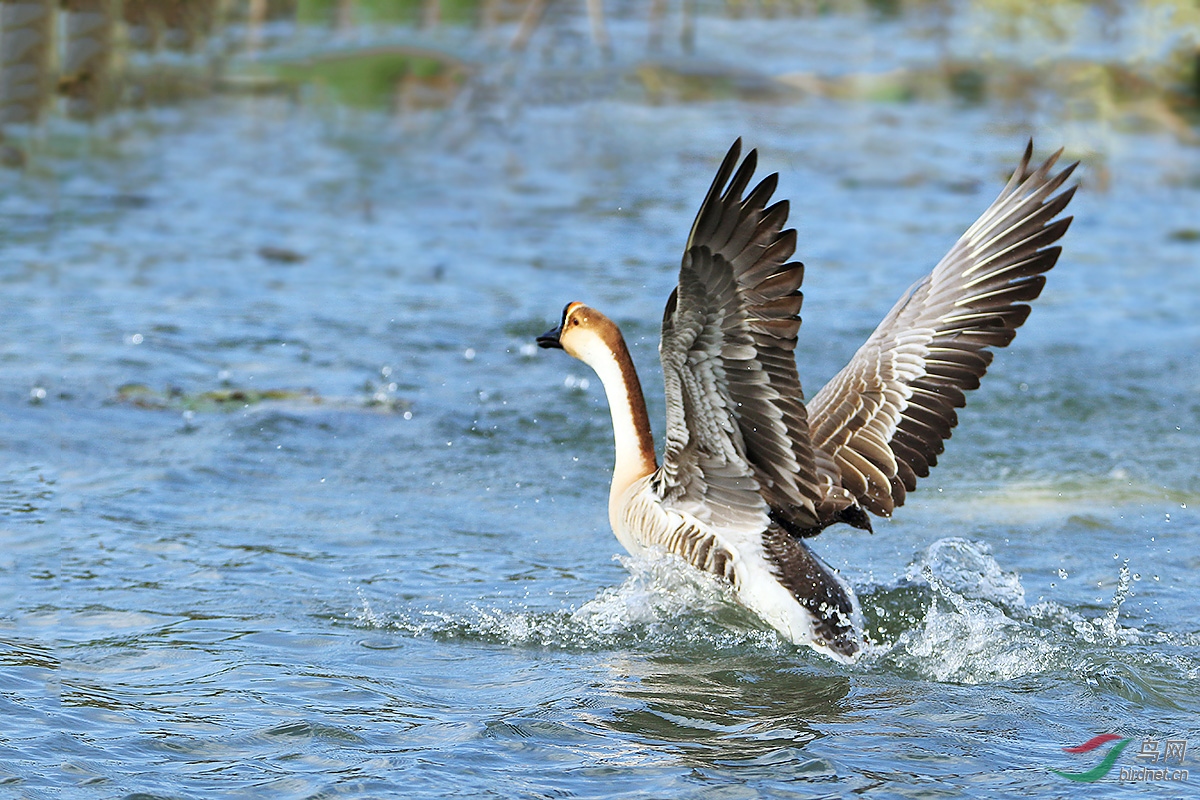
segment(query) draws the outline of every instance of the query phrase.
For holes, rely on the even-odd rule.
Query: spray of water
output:
[[[902,580],[895,586],[856,587],[865,612],[869,642],[859,668],[897,669],[934,681],[971,684],[1002,681],[1057,669],[1070,669],[1071,641],[1118,646],[1142,640],[1141,632],[1120,625],[1120,610],[1139,576],[1123,563],[1112,602],[1106,613],[1091,620],[1053,601],[1027,606],[1019,574],[1002,569],[985,543],[953,537],[935,541],[910,564]],[[618,557],[630,574],[620,585],[603,589],[578,608],[549,611],[472,605],[463,610],[422,609],[379,612],[359,589],[359,606],[351,616],[361,627],[397,631],[411,636],[576,650],[651,649],[678,651],[729,649],[790,657],[797,650],[738,605],[729,587],[688,567],[675,557],[662,555],[648,558]]]

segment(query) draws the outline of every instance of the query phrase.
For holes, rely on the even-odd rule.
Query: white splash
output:
[[[630,574],[620,586],[603,590],[572,614],[572,621],[581,627],[602,635],[614,635],[639,627],[654,628],[686,616],[716,612],[721,606],[732,602],[728,589],[715,579],[688,566],[679,558],[666,555],[652,555],[646,557],[616,556]]]
[[[574,610],[534,611],[518,607],[503,608],[472,605],[462,612],[427,609],[378,614],[359,590],[359,607],[352,616],[358,626],[398,631],[411,635],[496,641],[516,646],[546,646],[558,648],[593,650],[628,647],[641,641],[667,647],[735,648],[748,646],[775,651],[790,647],[771,630],[758,625],[733,599],[731,590],[713,577],[693,569],[676,556],[663,554],[644,557],[617,556],[630,573],[619,586],[602,589],[595,597]]]
[[[1008,680],[1067,666],[1074,651],[1070,643],[1127,644],[1141,639],[1140,631],[1119,625],[1118,614],[1138,577],[1124,564],[1112,604],[1106,613],[1091,619],[1051,601],[1028,607],[1019,574],[1002,569],[987,544],[954,537],[936,541],[907,568],[906,585],[922,588],[915,609],[911,593],[891,594],[896,589],[859,593],[883,617],[903,621],[903,628],[867,645],[861,664],[890,664],[936,681],[972,684]],[[629,574],[618,586],[605,588],[576,609],[533,610],[517,602],[506,607],[472,604],[461,610],[405,609],[393,613],[377,611],[359,589],[359,608],[351,615],[359,626],[402,632],[411,636],[498,642],[510,645],[594,651],[650,645],[656,649],[755,650],[778,654],[795,652],[793,647],[736,603],[731,589],[716,579],[695,570],[673,555],[659,554],[646,557],[618,556]]]
[[[1046,601],[1036,604],[1029,609],[1029,617],[1034,620],[1045,621],[1069,631],[1076,638],[1090,644],[1129,645],[1145,641],[1149,636],[1137,628],[1120,624],[1120,609],[1129,598],[1135,595],[1132,584],[1141,579],[1140,574],[1131,572],[1127,558],[1119,569],[1117,584],[1110,605],[1104,614],[1090,619],[1079,613],[1057,603]]]
[[[1010,608],[1021,608],[1025,606],[1025,592],[1017,572],[1004,572],[991,554],[991,547],[983,542],[974,542],[958,537],[940,539],[928,547],[924,557],[909,566],[906,577],[910,580],[924,580],[937,590],[946,590],[964,597],[975,598],[1001,604]]]
[[[1045,633],[1021,621],[1025,614],[1025,594],[1018,575],[1001,569],[986,544],[954,537],[938,540],[908,570],[908,579],[927,583],[934,592],[934,600],[918,627],[903,631],[888,657],[934,680],[970,684],[1011,679],[1046,669],[1056,652]]]

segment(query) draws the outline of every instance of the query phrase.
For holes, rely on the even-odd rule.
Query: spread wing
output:
[[[676,290],[670,295],[664,315],[660,353],[663,366],[667,411],[666,448],[655,488],[663,499],[715,523],[746,527],[758,533],[766,528],[768,515],[778,515],[805,527],[816,524],[817,474],[809,441],[809,426],[794,360],[802,295],[803,264],[788,261],[795,249],[795,230],[783,230],[789,209],[786,200],[767,206],[778,178],[772,174],[742,198],[757,164],[753,150],[734,172],[742,144],[738,140],[729,151],[701,207],[689,237]]]
[[[832,458],[838,473],[822,472],[822,478],[846,489],[867,510],[886,517],[933,467],[957,421],[955,409],[966,405],[964,392],[977,388],[994,354],[987,348],[1007,346],[1031,310],[1025,303],[1037,298],[1062,248],[1053,245],[1067,229],[1072,218],[1055,219],[1071,200],[1075,187],[1058,192],[1077,164],[1050,175],[1061,149],[1035,170],[1030,170],[1031,141],[1017,170],[997,198],[933,270],[906,293],[850,361],[809,403],[812,445]]]

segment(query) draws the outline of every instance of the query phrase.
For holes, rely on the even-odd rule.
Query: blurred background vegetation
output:
[[[105,135],[104,121],[131,112],[218,94],[276,93],[350,109],[376,109],[402,118],[442,113],[508,90],[532,101],[578,94],[636,94],[650,102],[691,102],[728,97],[783,101],[812,95],[873,103],[946,102],[968,106],[996,104],[1045,121],[1168,131],[1186,142],[1196,141],[1200,112],[1200,2],[1185,0],[1086,3],[1069,0],[647,0],[635,3],[609,0],[0,0],[0,163],[18,169],[51,152],[55,134],[86,138]],[[786,16],[841,16],[862,22],[879,39],[872,56],[796,71],[776,70],[772,65],[721,61],[719,48],[698,40],[698,20],[769,20]],[[889,26],[897,20],[925,46],[892,60],[885,55]]]

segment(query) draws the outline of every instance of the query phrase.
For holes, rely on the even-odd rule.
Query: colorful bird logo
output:
[[[1114,734],[1106,733],[1097,736],[1080,745],[1072,747],[1063,747],[1064,751],[1070,753],[1082,753],[1089,752],[1111,741],[1120,740],[1109,751],[1097,766],[1087,772],[1079,773],[1066,772],[1052,769],[1053,773],[1077,782],[1094,782],[1105,776],[1112,768],[1120,754],[1132,739],[1122,738]]]

